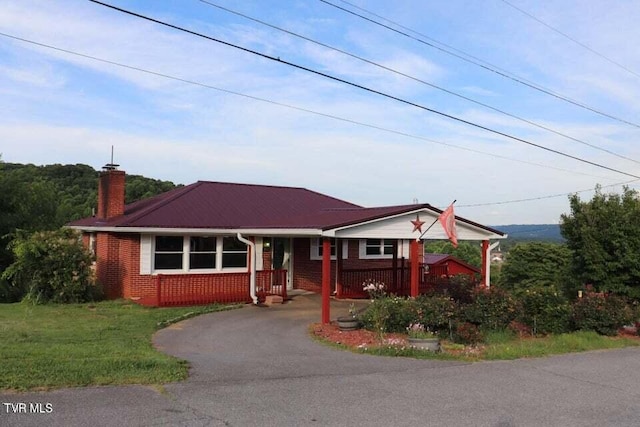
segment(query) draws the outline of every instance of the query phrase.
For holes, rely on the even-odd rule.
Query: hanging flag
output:
[[[446,233],[453,246],[457,248],[458,244],[457,239],[457,234],[455,224],[455,218],[453,202],[446,210],[442,212],[438,218]]]

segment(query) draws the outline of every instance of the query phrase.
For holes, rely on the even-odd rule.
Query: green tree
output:
[[[571,265],[574,276],[583,284],[591,284],[601,291],[611,292],[631,297],[636,299],[640,298],[640,202],[637,192],[625,187],[622,194],[603,194],[599,186],[591,201],[582,201],[577,194],[569,197],[571,213],[561,215],[561,231],[572,253]]]
[[[560,289],[564,289],[569,276],[568,271],[571,259],[571,252],[566,245],[562,244],[539,242],[531,242],[527,243],[520,243],[510,250],[501,269],[499,287],[512,291],[544,286],[554,286]]]
[[[481,267],[481,247],[479,242],[459,242],[458,247],[454,248],[452,244],[448,241],[430,241],[426,243],[424,247],[425,253],[430,253],[449,254],[464,261],[466,263],[479,268]]]
[[[59,303],[82,302],[94,299],[98,294],[98,288],[96,287],[92,267],[92,255],[81,243],[77,232],[70,229],[59,229],[52,231],[40,231],[30,234],[19,232],[15,239],[11,242],[10,247],[14,253],[15,261],[2,273],[2,278],[10,282],[14,288],[20,289],[29,301],[36,303],[54,302]]]

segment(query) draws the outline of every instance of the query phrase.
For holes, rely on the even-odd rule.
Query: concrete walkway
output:
[[[306,336],[308,324],[320,319],[320,301],[317,295],[298,295],[288,304],[266,308],[248,306],[239,310],[205,315],[179,323],[159,332],[155,338],[156,345],[168,353],[188,360],[192,367],[190,380],[159,389],[138,386],[73,389],[15,395],[0,395],[0,403],[35,402],[52,403],[52,414],[8,414],[0,406],[0,425],[108,426],[155,425],[201,426],[217,425],[244,426],[366,425],[371,426],[434,425],[469,426],[569,426],[640,425],[640,349],[594,352],[538,359],[470,364],[357,355],[315,343]],[[332,317],[346,312],[349,303],[333,302]]]

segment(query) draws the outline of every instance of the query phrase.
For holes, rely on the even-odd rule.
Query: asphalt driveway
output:
[[[156,335],[155,342],[163,351],[188,360],[192,367],[190,380],[156,389],[139,386],[68,389],[45,393],[0,395],[0,425],[51,425],[55,426],[100,425],[260,426],[341,425],[393,426],[398,425],[508,426],[546,425],[565,426],[640,425],[640,348],[592,352],[539,359],[471,364],[358,355],[337,350],[311,341],[306,334],[308,323],[319,320],[319,296],[299,295],[289,304],[267,308],[252,307],[201,316],[169,327]],[[38,414],[7,414],[5,403],[50,403],[54,412]],[[346,304],[334,303],[333,316],[346,311]]]

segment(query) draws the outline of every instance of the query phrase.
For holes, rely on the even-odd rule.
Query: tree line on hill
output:
[[[92,215],[97,204],[98,171],[90,166],[82,164],[70,165],[57,164],[42,166],[30,164],[8,163],[0,161],[0,273],[8,267],[13,260],[13,254],[6,248],[15,236],[18,229],[27,232],[54,230],[71,221]],[[125,184],[126,203],[153,196],[177,187],[173,182],[152,179],[137,175],[127,175]]]

